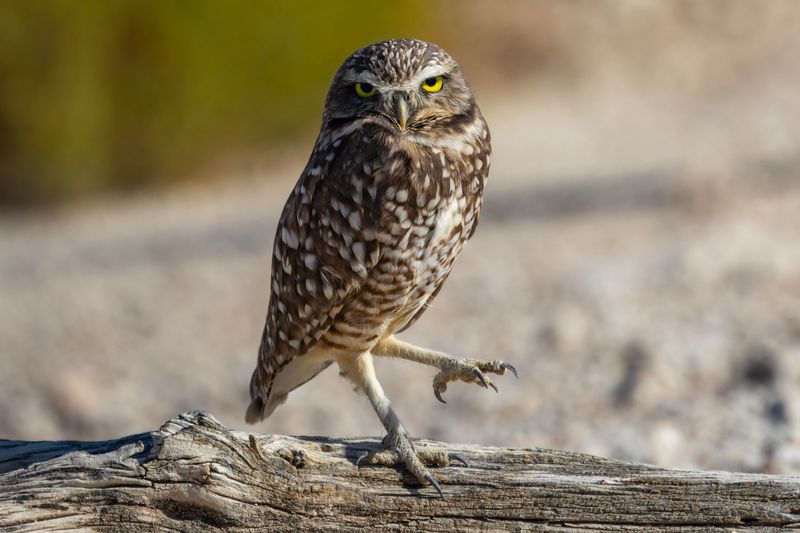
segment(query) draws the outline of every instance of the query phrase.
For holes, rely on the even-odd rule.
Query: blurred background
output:
[[[497,378],[500,395],[463,383],[449,387],[446,406],[435,401],[431,387],[432,370],[404,362],[378,360],[378,375],[412,435],[455,442],[551,447],[664,465],[766,472],[800,471],[800,26],[800,4],[791,0],[621,1],[451,1],[293,4],[195,1],[30,2],[11,0],[0,5],[0,437],[19,439],[105,439],[153,429],[182,410],[208,409],[230,427],[242,429],[247,390],[265,314],[272,240],[277,217],[314,143],[328,84],[342,60],[356,48],[384,38],[406,36],[436,41],[459,59],[491,127],[495,149],[481,228],[463,253],[446,287],[428,313],[402,338],[429,347],[467,356],[507,359],[516,365],[521,379]],[[368,404],[332,368],[291,395],[287,404],[250,431],[341,436],[378,435],[383,430]]]

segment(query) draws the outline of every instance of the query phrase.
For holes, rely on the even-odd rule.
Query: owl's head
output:
[[[367,118],[394,133],[401,134],[406,132],[419,133],[432,132],[474,112],[474,98],[457,64],[451,56],[434,44],[412,39],[392,39],[368,46],[357,51],[347,58],[334,77],[326,102],[323,122],[328,128],[341,126],[358,119]]]

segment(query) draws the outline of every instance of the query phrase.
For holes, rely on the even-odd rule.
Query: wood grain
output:
[[[0,528],[4,531],[83,530],[110,531],[432,531],[770,531],[800,526],[800,477],[666,469],[553,450],[499,448],[417,441],[417,447],[443,465],[434,469],[446,496],[440,500],[431,488],[413,487],[401,468],[376,465],[356,466],[357,457],[380,446],[377,439],[336,439],[249,434],[230,431],[207,413],[182,413],[156,431],[103,442],[38,442],[0,441]],[[470,466],[448,461],[442,447],[465,458]]]

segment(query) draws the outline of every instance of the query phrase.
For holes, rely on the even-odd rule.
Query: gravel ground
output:
[[[446,287],[427,315],[402,337],[412,342],[457,354],[513,361],[521,378],[498,377],[499,395],[464,383],[449,387],[446,406],[436,402],[431,389],[432,370],[401,361],[378,360],[379,377],[412,435],[447,441],[560,448],[664,465],[767,472],[797,472],[800,468],[800,164],[800,101],[784,84],[755,77],[717,94],[707,93],[689,101],[666,94],[643,94],[611,85],[543,96],[523,85],[505,98],[484,104],[495,137],[492,180],[480,229],[459,260]],[[0,220],[0,436],[21,439],[103,439],[152,429],[181,410],[208,409],[232,428],[243,428],[248,384],[265,313],[272,234],[282,204],[304,161],[291,153],[278,164],[262,165],[231,180],[150,197],[104,201],[47,214],[7,215]],[[290,395],[289,401],[255,431],[346,436],[380,434],[380,425],[368,405],[332,368]]]

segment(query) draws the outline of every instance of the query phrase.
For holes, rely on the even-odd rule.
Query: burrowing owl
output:
[[[506,362],[465,359],[409,345],[392,336],[414,324],[440,290],[463,246],[476,230],[490,164],[490,132],[456,62],[436,45],[416,40],[399,39],[381,42],[354,52],[337,71],[326,99],[321,130],[308,163],[284,207],[275,238],[269,306],[256,366],[250,385],[251,402],[245,417],[250,424],[266,418],[286,399],[289,392],[310,380],[333,362],[366,395],[388,433],[384,442],[422,483],[431,482],[441,494],[439,484],[422,463],[375,375],[372,356],[398,357],[439,368],[432,385],[439,400],[449,381],[462,380],[496,388],[485,373],[517,372]]]

